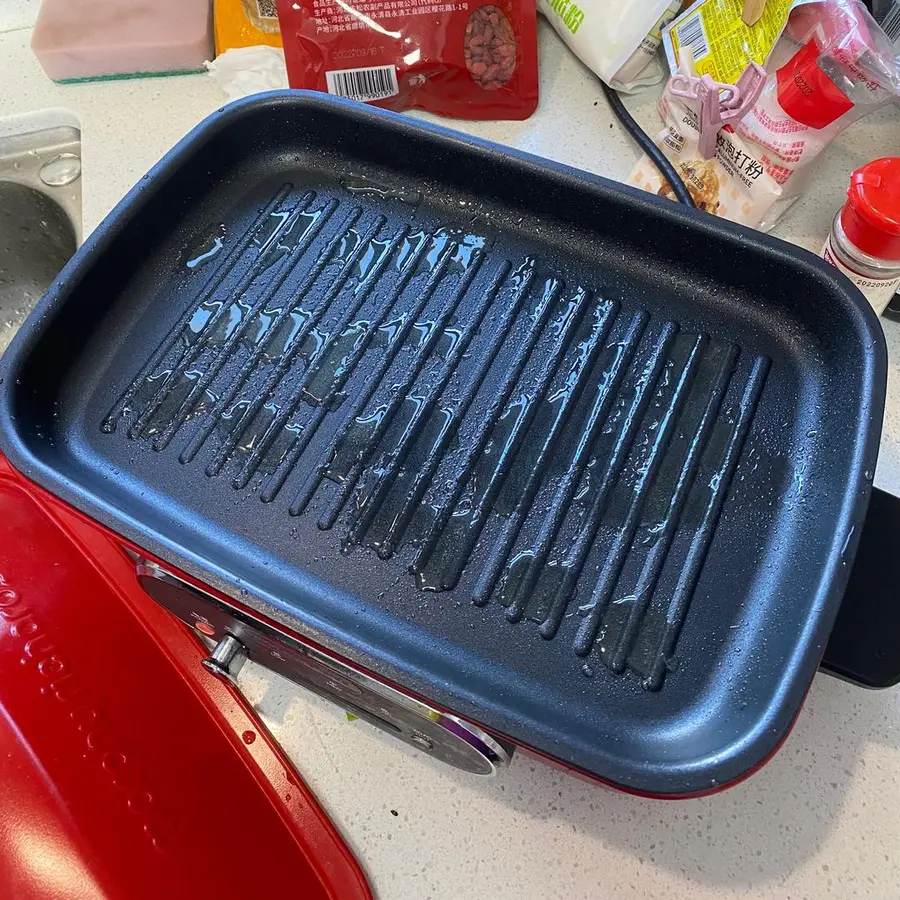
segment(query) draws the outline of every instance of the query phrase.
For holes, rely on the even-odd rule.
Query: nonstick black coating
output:
[[[662,795],[688,795],[737,779],[765,759],[785,735],[810,684],[839,605],[869,496],[883,411],[886,355],[878,320],[849,282],[814,256],[776,240],[599,178],[393,114],[317,95],[283,91],[231,105],[202,123],[127,196],[62,273],[3,360],[0,445],[15,466],[71,503],[174,564],[387,678],[489,728],[626,788]]]

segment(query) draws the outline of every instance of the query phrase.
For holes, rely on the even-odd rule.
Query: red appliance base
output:
[[[189,630],[150,600],[134,579],[134,566],[111,534],[24,480],[0,457],[0,856],[0,896],[26,900],[74,896],[118,898],[275,896],[287,886],[309,900],[368,900],[372,897],[360,868],[302,780],[239,694],[200,666],[205,649]]]

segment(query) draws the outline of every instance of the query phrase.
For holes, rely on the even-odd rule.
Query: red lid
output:
[[[870,162],[857,170],[851,176],[847,202],[841,213],[841,225],[850,242],[864,252],[872,256],[891,261],[900,261],[900,157],[887,157]]]
[[[240,696],[201,667],[202,648],[185,626],[156,604],[138,587],[132,563],[108,534],[14,472],[0,455],[0,899],[37,900],[77,896],[113,900],[298,896],[308,900],[372,900],[361,870],[309,790]]]
[[[811,39],[783,66],[776,73],[777,98],[782,109],[794,120],[815,129],[824,128],[854,107],[852,102],[818,65],[820,51],[814,39]]]

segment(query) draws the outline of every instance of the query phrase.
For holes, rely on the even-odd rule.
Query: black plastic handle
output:
[[[900,682],[900,549],[896,540],[900,534],[900,498],[875,488],[872,495],[850,580],[820,667],[831,674],[865,687],[880,688],[890,687]]]

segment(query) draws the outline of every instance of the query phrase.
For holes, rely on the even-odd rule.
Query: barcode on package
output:
[[[260,18],[275,19],[277,20],[277,12],[275,4],[275,0],[256,0],[257,10]]]
[[[396,96],[399,92],[395,65],[388,66],[326,71],[327,88],[329,93],[346,98],[362,101],[371,101]]]
[[[709,48],[701,17],[699,12],[677,26],[676,31],[679,47],[689,47],[693,54],[694,59],[698,60],[705,56],[709,53]]]

